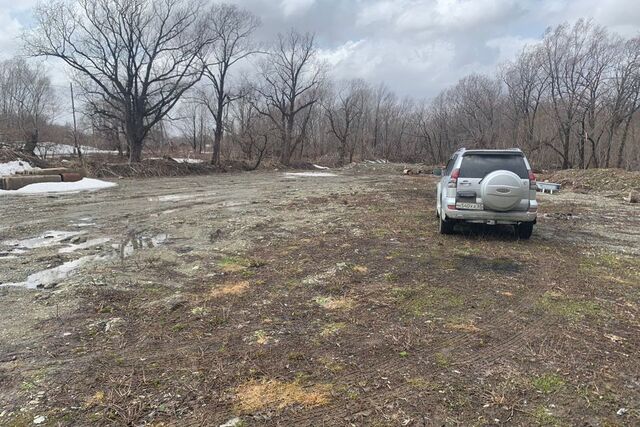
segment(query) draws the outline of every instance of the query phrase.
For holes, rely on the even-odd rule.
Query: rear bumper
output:
[[[537,212],[525,211],[515,211],[505,212],[489,211],[452,209],[444,208],[445,214],[448,219],[456,220],[475,223],[511,224],[516,224],[524,222],[535,222],[537,217]]]

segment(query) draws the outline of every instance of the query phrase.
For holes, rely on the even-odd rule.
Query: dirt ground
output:
[[[539,221],[529,242],[517,240],[510,228],[461,228],[454,236],[439,236],[434,212],[435,177],[401,175],[402,165],[362,165],[323,176],[286,175],[279,171],[189,177],[119,181],[116,188],[95,193],[0,198],[0,282],[22,285],[0,287],[0,425],[236,425],[328,426],[339,425],[640,425],[640,207],[599,192],[540,195]]]

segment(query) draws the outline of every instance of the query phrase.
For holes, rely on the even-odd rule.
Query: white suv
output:
[[[527,239],[531,236],[537,216],[538,205],[536,199],[536,178],[523,152],[519,149],[483,150],[474,150],[460,149],[453,154],[444,170],[435,169],[434,173],[442,177],[437,186],[437,214],[439,218],[439,229],[441,234],[451,234],[456,222],[463,222],[492,224],[512,224],[519,238]]]

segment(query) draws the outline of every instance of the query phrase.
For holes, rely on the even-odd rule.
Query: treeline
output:
[[[548,29],[539,43],[525,47],[518,57],[502,65],[495,76],[471,74],[430,101],[397,97],[387,86],[359,80],[337,81],[321,60],[314,36],[291,30],[266,47],[253,37],[260,20],[249,12],[235,6],[183,0],[72,0],[40,5],[35,12],[36,26],[25,34],[25,49],[30,55],[60,58],[68,66],[81,94],[90,136],[128,155],[133,162],[142,160],[144,146],[179,142],[198,152],[210,153],[212,163],[241,159],[255,166],[267,158],[286,165],[303,160],[339,164],[370,158],[441,163],[458,147],[521,147],[538,167],[578,168],[605,167],[640,168],[640,37],[625,39],[586,19]],[[32,142],[37,132],[24,133],[24,140]],[[46,114],[39,113],[38,123],[46,122]]]
[[[516,58],[502,65],[496,76],[469,75],[428,102],[398,97],[384,85],[374,86],[362,80],[332,81],[322,70],[322,64],[314,63],[315,48],[313,38],[293,32],[281,38],[266,60],[258,63],[259,72],[252,81],[245,82],[244,96],[238,98],[229,108],[228,133],[229,156],[237,148],[246,159],[259,158],[265,154],[278,156],[284,164],[292,158],[314,160],[324,157],[340,164],[366,158],[441,163],[457,148],[521,147],[541,167],[568,168],[611,167],[640,168],[640,37],[626,40],[589,21],[581,20],[573,25],[565,24],[547,30],[541,42],[527,47]],[[188,123],[205,123],[207,114],[197,98],[189,103]],[[206,139],[206,126],[185,126],[194,141]]]

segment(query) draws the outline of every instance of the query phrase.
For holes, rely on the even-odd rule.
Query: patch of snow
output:
[[[323,166],[322,166],[315,164],[312,165],[317,169],[324,170],[328,170],[331,168]]]
[[[196,164],[203,163],[207,160],[192,158],[181,158],[171,157],[171,159],[179,163],[189,163]],[[160,157],[147,157],[148,160],[163,160],[166,158]]]
[[[197,197],[196,195],[188,195],[171,194],[169,195],[165,195],[147,199],[150,201],[157,201],[155,200],[162,202],[177,201],[188,200]]]
[[[75,147],[71,145],[48,142],[40,142],[37,146],[34,152],[40,157],[49,157],[70,156],[75,155]],[[79,146],[83,154],[118,154],[117,151],[102,150],[91,146]]]
[[[172,159],[178,162],[196,164],[203,163],[206,161],[201,159],[187,158],[174,158]]]
[[[13,175],[17,173],[34,169],[29,163],[21,160],[15,160],[17,161],[12,161],[5,163],[0,163],[0,176]]]
[[[71,223],[72,226],[80,228],[85,227],[95,226],[96,225],[94,222],[86,223],[81,222],[79,223]]]
[[[242,421],[240,418],[236,417],[229,420],[225,423],[220,425],[219,427],[238,427],[242,425]]]
[[[57,252],[61,254],[76,252],[75,251],[93,247],[97,246],[110,241],[110,238],[97,238],[91,239],[83,243],[62,248]]]
[[[324,172],[289,172],[284,174],[287,178],[306,177],[333,177],[337,176],[336,174]]]
[[[114,183],[90,178],[83,178],[82,180],[75,182],[34,183],[21,188],[17,190],[0,190],[0,195],[25,194],[37,194],[58,193],[87,191],[93,191],[118,186]]]

